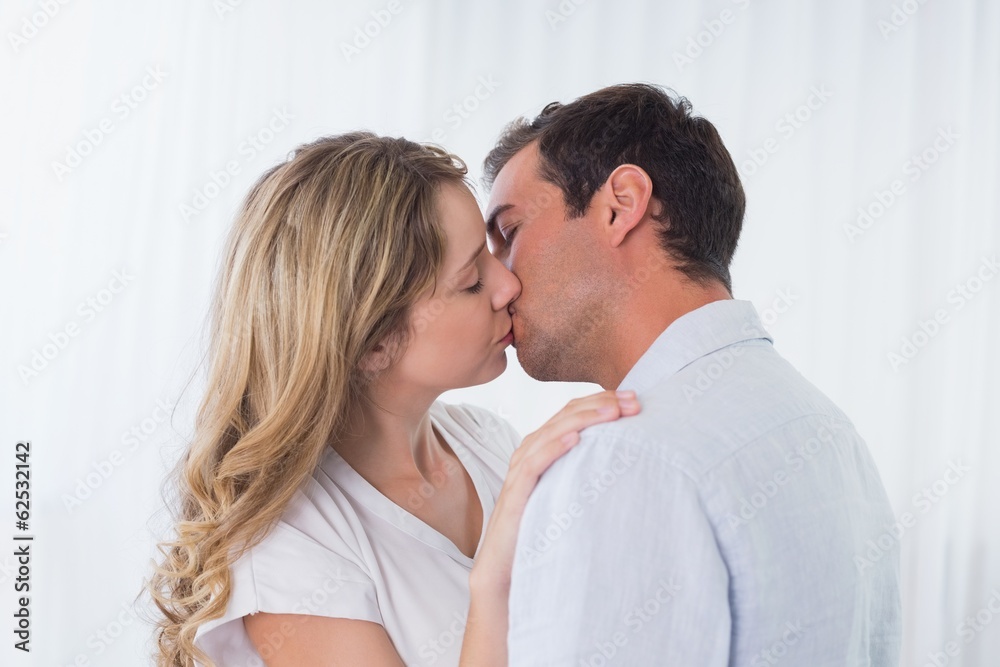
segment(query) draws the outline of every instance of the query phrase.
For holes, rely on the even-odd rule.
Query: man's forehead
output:
[[[537,168],[539,157],[536,140],[513,155],[499,172],[491,190],[490,207],[516,202],[506,201],[519,191],[537,184],[538,178],[538,172]]]
[[[500,173],[508,171],[508,177],[518,181],[529,179],[535,179],[537,176],[537,168],[540,157],[537,140],[530,143],[512,156]]]

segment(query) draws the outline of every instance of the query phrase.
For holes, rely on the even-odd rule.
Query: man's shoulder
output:
[[[642,408],[640,414],[586,428],[573,456],[580,466],[606,459],[608,447],[643,457],[654,457],[697,481],[745,447],[758,443],[769,447],[784,440],[790,448],[807,433],[832,428],[854,432],[853,424],[838,406],[776,353],[772,357],[769,348],[739,352],[720,350],[653,384],[638,397]]]
[[[697,359],[675,373],[662,378],[648,389],[650,396],[696,418],[700,416],[711,418],[721,413],[738,415],[765,410],[777,415],[794,416],[795,411],[802,414],[817,412],[840,416],[844,416],[840,409],[818,388],[772,346],[755,341],[747,341],[725,347]]]

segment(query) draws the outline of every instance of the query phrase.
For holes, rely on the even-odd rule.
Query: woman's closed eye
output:
[[[485,284],[483,282],[480,278],[473,286],[469,287],[466,291],[476,294],[480,293]]]

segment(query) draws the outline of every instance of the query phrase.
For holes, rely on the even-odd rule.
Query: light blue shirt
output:
[[[636,391],[643,409],[638,415],[585,429],[580,443],[546,470],[528,501],[519,534],[512,577],[508,640],[510,667],[600,667],[606,665],[692,667],[748,667],[897,666],[900,648],[899,546],[890,529],[896,520],[868,448],[845,414],[776,352],[751,302],[723,299],[683,315],[662,332],[618,386]]]

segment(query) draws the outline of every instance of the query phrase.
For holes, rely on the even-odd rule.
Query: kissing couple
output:
[[[437,146],[360,131],[315,139],[263,174],[248,192],[227,239],[212,303],[207,390],[198,410],[195,434],[176,470],[175,535],[159,545],[163,556],[146,586],[163,616],[156,629],[156,665],[583,667],[605,666],[752,667],[763,665],[897,667],[901,640],[899,545],[868,559],[868,545],[895,517],[867,446],[845,413],[778,354],[752,303],[734,298],[730,269],[744,219],[745,196],[735,164],[712,123],[694,114],[689,101],[652,84],[609,86],[508,125],[484,161],[489,203],[481,212],[463,161]],[[603,391],[574,400],[524,438],[502,416],[480,406],[438,400],[448,390],[491,382],[506,370],[509,345],[527,374],[538,381],[595,382]]]

